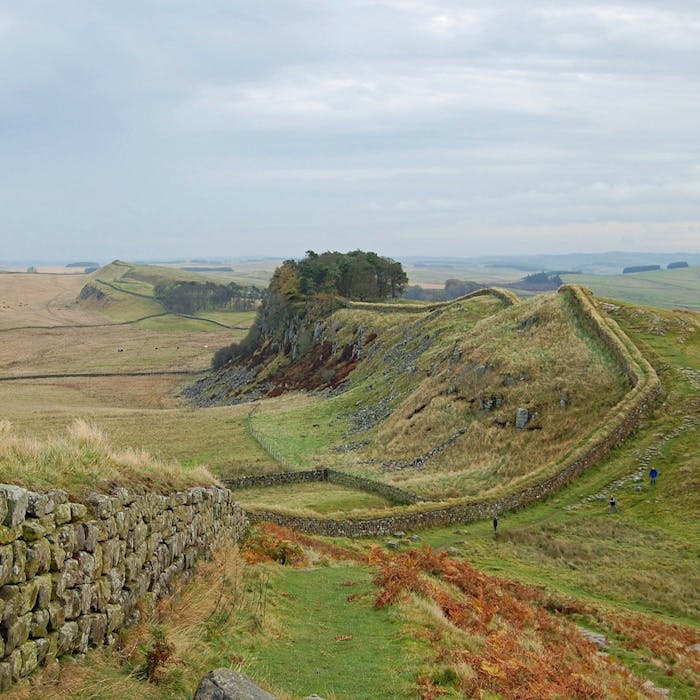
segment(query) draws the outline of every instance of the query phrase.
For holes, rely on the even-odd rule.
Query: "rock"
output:
[[[52,498],[45,494],[41,494],[33,491],[28,491],[28,501],[27,514],[39,518],[51,513],[54,508],[54,503]]]
[[[583,627],[577,625],[577,628],[584,638],[597,646],[602,650],[607,650],[609,647],[609,642],[603,634],[594,632]]]
[[[530,419],[530,411],[526,408],[518,408],[516,414],[516,420],[515,424],[516,430],[523,430],[529,421]]]
[[[28,505],[28,492],[23,488],[11,485],[4,484],[0,484],[0,494],[3,494],[7,509],[4,520],[4,524],[9,527],[14,527],[21,524],[25,518]]]
[[[400,548],[400,543],[394,540],[388,540],[386,543],[386,547],[390,549],[397,550]]]
[[[260,688],[244,674],[220,667],[205,676],[195,694],[194,700],[280,700],[275,696],[270,694]]]
[[[112,500],[110,497],[100,494],[92,493],[87,496],[87,501],[89,509],[94,516],[101,519],[105,519],[113,514],[113,507]]]

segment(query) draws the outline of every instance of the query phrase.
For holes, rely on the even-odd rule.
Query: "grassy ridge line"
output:
[[[587,468],[600,461],[633,431],[647,406],[655,400],[661,388],[658,376],[639,350],[612,319],[605,319],[598,311],[587,292],[575,285],[566,285],[559,289],[568,299],[575,315],[581,325],[609,350],[629,379],[632,388],[608,414],[602,426],[566,457],[556,464],[556,472],[544,479],[533,476],[529,485],[496,498],[484,500],[466,499],[449,499],[441,509],[427,504],[388,509],[369,518],[360,513],[343,520],[320,517],[310,513],[296,513],[279,508],[273,511],[250,507],[247,512],[252,521],[267,520],[322,534],[339,534],[345,532],[356,535],[374,535],[397,529],[462,522],[490,517],[493,513],[519,509],[551,495],[562,488]]]
[[[343,300],[346,308],[379,312],[393,312],[422,313],[429,312],[477,297],[484,296],[493,296],[499,299],[509,306],[517,304],[520,300],[518,296],[506,289],[494,287],[480,289],[465,295],[447,301],[428,303],[398,303],[394,304],[388,303],[379,303]]]

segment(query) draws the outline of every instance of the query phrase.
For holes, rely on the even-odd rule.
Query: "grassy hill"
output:
[[[544,471],[585,440],[629,389],[628,380],[608,350],[582,327],[565,295],[550,294],[508,306],[499,296],[476,296],[437,306],[355,305],[339,310],[315,326],[316,343],[296,359],[282,353],[267,356],[267,364],[256,364],[253,381],[241,386],[236,365],[201,383],[199,397],[235,399],[251,391],[275,396],[292,389],[318,389],[324,393],[316,399],[292,396],[259,406],[251,419],[257,437],[289,467],[332,466],[394,484],[431,499],[494,494]],[[516,426],[517,411],[526,408],[530,418],[520,431]]]

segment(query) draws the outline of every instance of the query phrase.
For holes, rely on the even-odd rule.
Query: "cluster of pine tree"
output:
[[[154,291],[156,298],[169,310],[177,313],[190,314],[207,310],[222,310],[245,311],[252,310],[255,306],[257,301],[263,297],[264,291],[255,287],[241,286],[234,282],[225,285],[212,282],[178,281],[157,283]]]
[[[363,301],[372,300],[376,301],[400,297],[408,279],[400,263],[372,252],[357,250],[348,253],[330,252],[319,254],[307,250],[306,257],[299,261],[287,260],[276,272],[273,281],[281,284],[281,291],[288,296],[302,295],[331,294]]]

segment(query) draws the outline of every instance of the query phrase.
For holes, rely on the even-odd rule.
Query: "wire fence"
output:
[[[249,434],[258,445],[264,451],[278,464],[288,469],[294,469],[299,467],[293,464],[283,455],[279,451],[268,437],[255,428],[253,424],[253,418],[259,407],[257,404],[248,414],[247,419],[247,429]]]

